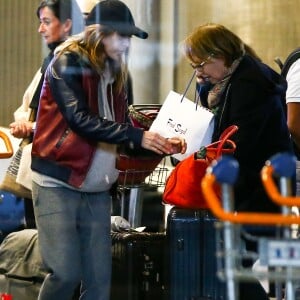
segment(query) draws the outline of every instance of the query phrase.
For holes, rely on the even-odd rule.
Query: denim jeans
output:
[[[109,300],[110,290],[111,264],[110,212],[110,197],[108,192],[88,193],[76,191],[63,187],[42,187],[33,182],[33,200],[38,232],[39,244],[42,257],[46,266],[51,271],[45,279],[40,291],[38,300],[66,300],[71,299],[75,289],[81,281],[81,300]]]

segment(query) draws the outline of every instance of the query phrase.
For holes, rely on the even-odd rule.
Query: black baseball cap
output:
[[[89,14],[86,20],[86,25],[99,24],[109,27],[121,34],[127,35],[129,36],[134,35],[140,38],[145,39],[148,37],[148,33],[139,28],[135,26],[134,20],[130,10],[124,3],[118,0],[104,0],[97,3],[93,8]]]

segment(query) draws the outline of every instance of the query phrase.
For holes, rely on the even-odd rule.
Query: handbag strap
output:
[[[222,133],[219,140],[220,142],[217,147],[217,151],[216,156],[218,158],[221,156],[222,150],[226,142],[233,134],[237,132],[238,128],[238,126],[234,125],[230,125],[232,126],[227,127]]]

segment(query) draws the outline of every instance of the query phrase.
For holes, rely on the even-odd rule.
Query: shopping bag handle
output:
[[[234,125],[230,125],[232,126],[227,127],[222,133],[220,137],[220,142],[217,147],[217,151],[216,156],[217,158],[221,156],[222,148],[223,150],[224,145],[227,141],[233,134],[237,132],[238,128],[238,126]]]
[[[0,159],[3,158],[10,158],[13,154],[13,149],[12,144],[9,138],[6,133],[5,133],[2,131],[0,131],[0,137],[4,142],[4,144],[6,148],[6,152],[0,152]]]
[[[191,78],[190,79],[183,94],[182,95],[180,102],[181,103],[182,103],[187,93],[187,92],[191,85],[196,74],[196,71],[194,71]],[[198,97],[196,97],[196,92],[195,90],[195,95],[194,102],[196,106],[196,110],[197,110],[200,100],[200,90],[199,93]],[[206,109],[210,111],[212,111],[208,108],[204,107],[200,104],[201,107]]]
[[[184,97],[185,97],[190,86],[195,76],[196,72],[197,71],[194,71],[191,78],[188,83],[184,92],[182,95],[182,97],[180,101],[182,104]]]

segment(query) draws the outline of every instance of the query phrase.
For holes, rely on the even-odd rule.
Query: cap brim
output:
[[[146,39],[148,37],[148,33],[133,25],[121,24],[106,24],[121,34],[130,36],[134,35],[142,39]]]
[[[135,27],[136,28],[136,32],[135,32],[132,34],[142,39],[147,39],[148,37],[148,33],[144,31],[139,28]]]

